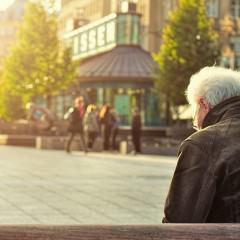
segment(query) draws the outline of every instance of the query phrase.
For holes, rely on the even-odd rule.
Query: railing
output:
[[[60,225],[51,226],[45,225],[0,225],[0,239],[3,240],[76,240],[158,240],[156,239],[163,240],[167,239],[174,240],[194,240],[211,240],[215,239],[217,240],[240,239],[240,224],[164,224],[162,225],[138,225],[132,226],[128,225],[118,226],[113,225],[111,226],[103,226],[99,225],[95,226],[81,225],[72,226]]]

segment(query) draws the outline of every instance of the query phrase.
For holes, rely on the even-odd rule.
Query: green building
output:
[[[79,66],[77,72],[77,87],[75,87],[68,92],[59,96],[54,99],[56,108],[55,110],[60,117],[62,116],[67,107],[71,106],[71,102],[76,95],[83,95],[87,103],[93,103],[99,106],[105,103],[109,103],[119,114],[122,125],[130,125],[132,109],[138,107],[141,111],[143,121],[145,126],[157,126],[161,125],[159,110],[159,101],[156,94],[154,94],[154,88],[153,77],[155,64],[150,53],[141,48],[140,31],[140,15],[136,13],[114,13],[99,20],[83,26],[65,34],[63,38],[65,43],[72,48],[73,60],[79,61]]]

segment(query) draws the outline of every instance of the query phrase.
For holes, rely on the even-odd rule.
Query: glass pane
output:
[[[133,16],[132,25],[132,44],[138,44],[140,43],[140,39],[139,26],[140,28],[139,23],[139,16]]]
[[[116,22],[114,21],[112,21],[106,24],[107,32],[106,39],[107,43],[110,43],[115,42],[116,28]]]
[[[117,37],[118,35],[117,42],[120,44],[124,44],[126,41],[126,31],[125,33],[126,25],[126,19],[124,15],[120,16],[119,15],[117,22],[118,20],[118,28]]]

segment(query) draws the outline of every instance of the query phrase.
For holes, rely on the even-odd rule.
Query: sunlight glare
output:
[[[14,1],[15,0],[0,0],[0,10],[4,10],[11,5]]]

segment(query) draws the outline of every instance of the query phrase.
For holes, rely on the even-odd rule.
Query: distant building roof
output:
[[[140,47],[132,46],[118,46],[108,52],[106,52],[81,61],[78,71],[78,78],[81,83],[85,82],[106,83],[120,84],[124,82],[139,85],[143,84],[147,87],[151,87],[153,84],[153,74],[155,63],[149,53]]]

